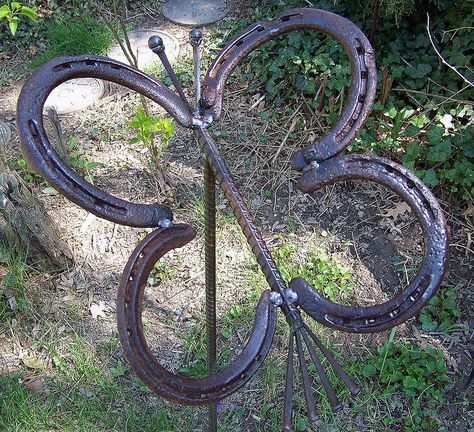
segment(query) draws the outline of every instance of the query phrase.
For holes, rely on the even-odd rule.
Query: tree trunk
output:
[[[12,236],[26,249],[30,257],[47,265],[50,270],[61,270],[73,265],[73,256],[67,244],[59,238],[59,234],[52,219],[46,212],[43,205],[33,194],[18,174],[8,168],[5,148],[11,136],[9,126],[4,123],[0,122],[0,240],[5,240]]]
[[[73,256],[67,244],[59,238],[59,234],[52,219],[46,212],[43,205],[31,192],[17,173],[13,172],[5,172],[0,174],[0,213],[3,217],[7,231],[4,236],[8,235],[13,233],[26,249],[31,257],[46,264],[56,270],[65,269],[73,264]]]

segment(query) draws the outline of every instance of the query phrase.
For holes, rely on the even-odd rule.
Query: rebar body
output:
[[[205,273],[206,295],[206,316],[208,373],[211,377],[216,371],[216,364],[217,350],[216,343],[217,339],[216,322],[216,201],[215,178],[214,174],[207,158],[204,162],[204,196],[205,218]],[[213,402],[209,407],[209,431],[213,432],[217,431],[217,406]]]

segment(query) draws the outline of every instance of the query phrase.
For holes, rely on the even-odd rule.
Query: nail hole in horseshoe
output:
[[[69,63],[62,63],[64,64],[57,65],[53,67],[53,71],[57,72],[61,70],[67,69],[71,69],[72,67],[73,66]]]

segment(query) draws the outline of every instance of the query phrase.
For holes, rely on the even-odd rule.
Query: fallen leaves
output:
[[[35,375],[28,375],[24,378],[23,382],[23,386],[28,389],[41,394],[45,395],[49,395],[50,391],[46,385],[46,384],[43,378],[39,376]]]
[[[385,213],[381,214],[381,216],[386,217],[393,217],[391,218],[396,219],[400,216],[413,210],[411,208],[406,202],[402,201],[398,203],[393,207],[387,210]]]
[[[89,309],[93,319],[97,319],[99,317],[103,318],[107,318],[107,316],[105,313],[105,311],[107,307],[103,301],[101,301],[97,304],[92,304]]]
[[[30,354],[22,358],[22,363],[27,367],[31,369],[37,369],[41,370],[45,368],[45,364],[41,359],[37,357],[33,354]]]

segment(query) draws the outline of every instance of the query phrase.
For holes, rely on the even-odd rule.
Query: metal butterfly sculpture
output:
[[[125,354],[136,373],[150,389],[171,401],[189,405],[211,404],[231,394],[243,386],[262,365],[272,344],[278,308],[285,315],[290,331],[283,418],[283,430],[292,430],[292,404],[294,373],[294,351],[296,347],[310,424],[315,426],[318,420],[304,350],[305,346],[322,382],[333,411],[338,410],[341,406],[315,348],[322,354],[355,396],[360,390],[303,320],[300,310],[323,325],[346,332],[365,333],[386,330],[416,315],[433,295],[440,283],[446,268],[448,239],[445,221],[440,205],[427,187],[410,171],[387,159],[357,154],[337,156],[353,139],[371,112],[376,90],[376,72],[373,48],[362,31],[346,18],[322,10],[303,8],[287,11],[273,21],[256,23],[231,40],[213,62],[201,86],[199,79],[199,46],[202,36],[198,30],[191,31],[191,41],[194,47],[197,103],[195,109],[191,108],[167,59],[162,42],[157,36],[149,39],[150,48],[159,55],[178,93],[172,91],[158,80],[134,68],[110,59],[91,55],[56,58],[36,70],[24,85],[19,99],[17,119],[24,154],[33,167],[70,200],[99,217],[121,224],[136,227],[157,227],[136,248],[126,265],[119,288],[117,305],[118,329]],[[425,251],[425,257],[415,278],[403,292],[382,304],[369,307],[353,307],[337,304],[323,297],[305,279],[297,278],[286,284],[267,246],[208,129],[211,124],[220,118],[226,81],[242,60],[263,43],[293,31],[304,29],[319,31],[336,39],[344,48],[350,60],[352,78],[349,97],[342,115],[327,134],[293,155],[292,166],[302,172],[297,188],[308,194],[337,181],[360,179],[379,183],[397,193],[412,209],[422,227]],[[196,230],[188,224],[173,224],[173,213],[169,207],[158,204],[136,204],[115,197],[97,188],[78,175],[59,158],[46,136],[42,115],[45,100],[53,89],[66,80],[82,77],[94,77],[120,84],[145,96],[162,106],[180,125],[193,129],[205,158],[204,167],[206,218],[206,290],[209,339],[214,341],[210,359],[215,357],[215,182],[221,187],[271,288],[263,292],[257,305],[254,326],[248,342],[234,361],[224,369],[205,378],[193,379],[166,369],[152,353],[145,339],[141,319],[143,295],[149,274],[156,262],[170,250],[184,246],[196,236]]]

